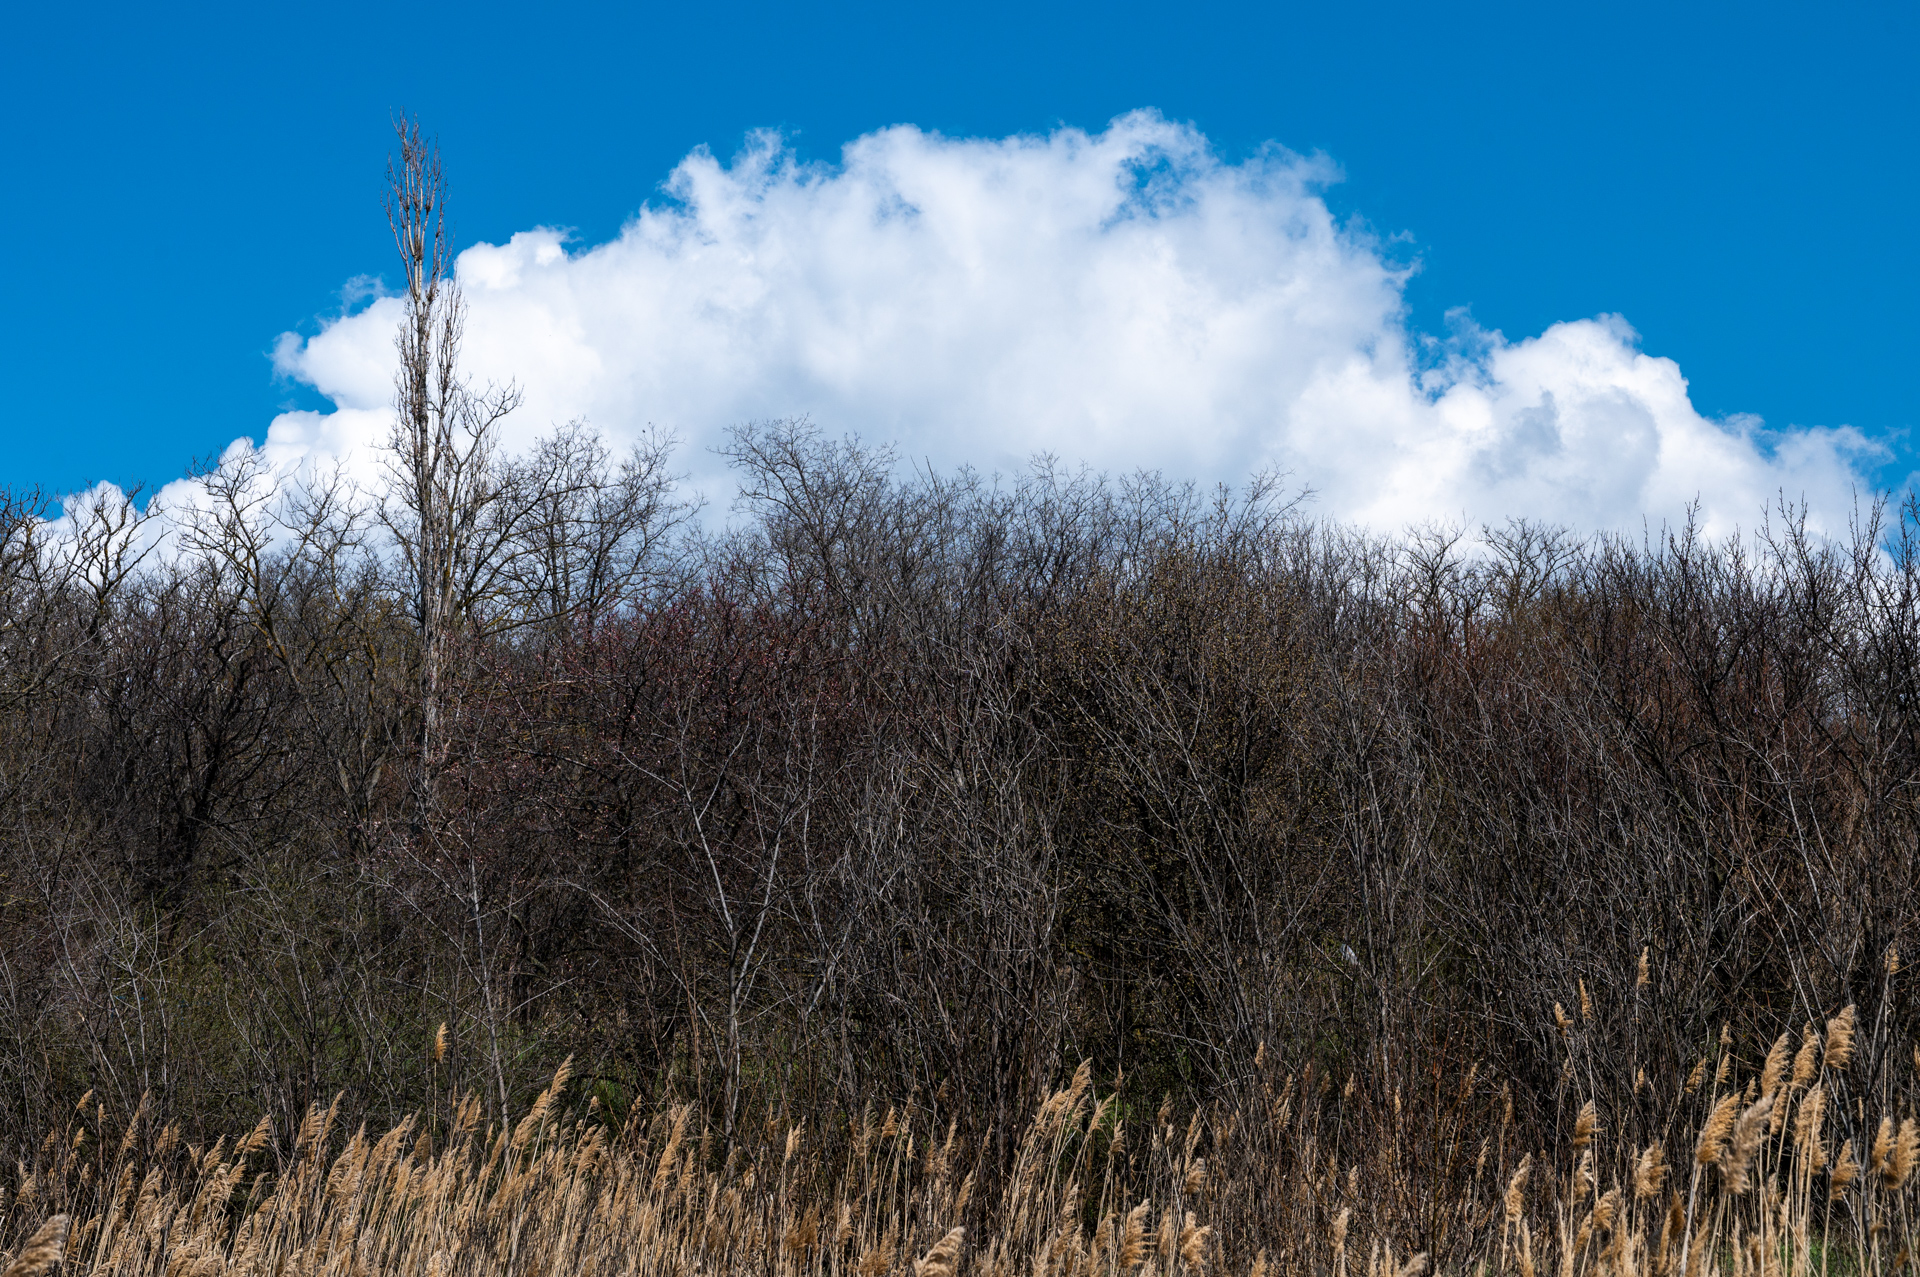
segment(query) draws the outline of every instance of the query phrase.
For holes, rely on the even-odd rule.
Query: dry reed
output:
[[[1359,1112],[1364,1088],[1286,1072],[1262,1049],[1257,1094],[1177,1117],[1169,1104],[1133,1115],[1117,1094],[1098,1094],[1089,1065],[1040,1105],[1002,1169],[913,1104],[859,1114],[826,1140],[774,1119],[723,1142],[689,1104],[636,1104],[622,1115],[572,1087],[570,1061],[517,1121],[485,1123],[479,1101],[463,1098],[430,1122],[409,1118],[383,1134],[335,1129],[339,1105],[315,1106],[283,1145],[264,1122],[236,1141],[190,1146],[174,1127],[151,1128],[144,1104],[120,1128],[86,1096],[69,1128],[49,1134],[34,1165],[19,1165],[0,1220],[2,1277],[36,1277],[63,1260],[66,1275],[342,1277],[395,1273],[444,1277],[757,1273],[778,1277],[1178,1277],[1210,1271],[1388,1277],[1434,1272],[1611,1277],[1762,1277],[1893,1271],[1912,1256],[1920,1128],[1909,1114],[1873,1114],[1846,1089],[1854,1029],[1851,1007],[1800,1040],[1778,1037],[1750,1078],[1730,1066],[1716,1088],[1694,1094],[1688,1077],[1646,1081],[1673,1102],[1675,1119],[1663,1138],[1636,1146],[1609,1143],[1610,1116],[1589,1098],[1573,1109],[1560,1155],[1515,1147],[1509,1094],[1470,1071],[1458,1088],[1463,1117],[1444,1144],[1464,1151],[1442,1168],[1385,1138],[1346,1163],[1329,1114]],[[1381,1110],[1410,1125],[1416,1109],[1392,1094]],[[1669,1167],[1667,1148],[1692,1147],[1689,1162]]]

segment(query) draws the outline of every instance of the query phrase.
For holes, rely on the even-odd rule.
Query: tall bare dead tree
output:
[[[443,681],[450,643],[488,569],[501,535],[502,472],[495,458],[499,423],[522,402],[514,384],[476,390],[460,371],[459,357],[466,310],[455,273],[453,241],[447,219],[445,182],[438,147],[425,137],[417,120],[402,118],[395,126],[400,153],[389,161],[386,211],[406,275],[405,315],[396,339],[400,367],[396,377],[395,417],[387,460],[391,485],[380,511],[402,558],[420,641],[417,802],[424,816],[437,806],[437,779],[442,753]]]

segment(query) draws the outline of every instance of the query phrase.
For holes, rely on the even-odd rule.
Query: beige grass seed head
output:
[[[1898,1191],[1906,1185],[1920,1159],[1920,1130],[1914,1118],[1908,1117],[1901,1122],[1883,1173],[1883,1182],[1889,1191]]]
[[[1744,1111],[1734,1125],[1722,1162],[1723,1177],[1731,1193],[1742,1196],[1751,1189],[1750,1173],[1755,1158],[1771,1127],[1771,1117],[1774,1104],[1773,1096],[1767,1093]]]
[[[1790,1082],[1795,1089],[1802,1089],[1811,1084],[1819,1070],[1822,1043],[1818,1030],[1809,1023],[1803,1033],[1802,1041],[1794,1060]]]
[[[965,1235],[965,1227],[955,1227],[943,1236],[914,1267],[915,1277],[951,1277],[957,1265],[959,1254]]]
[[[1813,1169],[1819,1169],[1824,1162],[1825,1153],[1822,1136],[1827,1097],[1824,1084],[1816,1084],[1801,1100],[1796,1118],[1794,1132],[1794,1146],[1801,1154],[1809,1159]]]
[[[1178,1252],[1183,1262],[1190,1271],[1199,1272],[1204,1266],[1206,1249],[1212,1234],[1211,1226],[1200,1226],[1193,1212],[1186,1212],[1179,1239]]]
[[[1724,1097],[1717,1103],[1702,1128],[1696,1148],[1695,1161],[1702,1166],[1717,1164],[1724,1153],[1738,1116],[1741,1098],[1737,1093]]]
[[[1120,1245],[1116,1254],[1116,1269],[1123,1274],[1132,1273],[1146,1257],[1148,1240],[1147,1221],[1151,1203],[1144,1200],[1129,1211],[1124,1223]]]
[[[1766,1057],[1760,1077],[1759,1090],[1762,1095],[1776,1094],[1787,1076],[1791,1054],[1791,1033],[1782,1033],[1770,1049]]]
[[[1635,1161],[1634,1192],[1636,1200],[1647,1201],[1656,1198],[1664,1186],[1668,1171],[1662,1144],[1656,1140],[1645,1148]]]
[[[70,1220],[66,1214],[58,1214],[49,1218],[35,1231],[0,1277],[38,1277],[63,1261]]]
[[[1861,1169],[1854,1152],[1853,1141],[1849,1139],[1843,1142],[1840,1152],[1834,1160],[1830,1176],[1829,1201],[1839,1201],[1857,1178]]]
[[[1870,1147],[1868,1167],[1874,1174],[1884,1176],[1888,1169],[1895,1141],[1895,1127],[1891,1118],[1883,1116],[1878,1126],[1874,1140]]]
[[[1523,1156],[1520,1164],[1511,1178],[1504,1194],[1503,1203],[1506,1217],[1509,1223],[1519,1222],[1524,1212],[1526,1188],[1532,1165],[1532,1153]]]
[[[1586,1149],[1592,1142],[1597,1123],[1597,1108],[1594,1101],[1588,1099],[1582,1107],[1577,1116],[1573,1131],[1572,1146],[1575,1150]]]
[[[1852,1058],[1854,1047],[1856,1008],[1850,1004],[1838,1015],[1827,1022],[1827,1042],[1823,1065],[1828,1069],[1835,1071],[1845,1071]]]

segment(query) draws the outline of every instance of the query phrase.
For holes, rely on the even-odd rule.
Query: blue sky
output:
[[[288,409],[325,406],[315,387],[275,373],[271,355],[280,332],[319,333],[353,277],[392,270],[378,199],[391,111],[417,111],[446,149],[461,240],[499,242],[537,225],[574,228],[574,250],[612,239],[696,146],[729,160],[754,128],[778,128],[798,158],[832,161],[848,141],[895,123],[963,138],[1088,129],[1140,107],[1192,127],[1230,164],[1272,142],[1335,162],[1345,178],[1322,192],[1335,217],[1369,227],[1382,260],[1420,264],[1404,293],[1413,330],[1440,334],[1453,307],[1516,340],[1605,312],[1625,316],[1645,352],[1676,361],[1702,414],[1757,413],[1772,427],[1851,425],[1895,450],[1871,475],[1895,483],[1913,469],[1915,294],[1917,12],[1913,6],[1147,6],[487,6],[10,6],[0,53],[7,198],[0,220],[12,252],[0,345],[7,385],[0,482],[69,489],[91,480],[160,483]]]

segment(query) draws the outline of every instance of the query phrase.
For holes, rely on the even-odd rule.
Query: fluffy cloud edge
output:
[[[1072,128],[1001,138],[952,138],[901,125],[855,138],[833,164],[802,164],[774,134],[757,134],[725,164],[703,148],[688,155],[614,240],[579,248],[549,227],[466,248],[457,266],[470,309],[466,357],[476,379],[520,383],[528,399],[505,442],[520,447],[557,422],[585,418],[617,442],[663,427],[683,440],[683,465],[709,497],[724,497],[725,472],[711,451],[729,425],[805,414],[826,429],[891,444],[916,463],[1014,472],[1040,452],[1112,472],[1156,469],[1172,477],[1240,484],[1256,472],[1279,470],[1316,491],[1315,513],[1381,530],[1526,518],[1591,531],[1697,518],[1710,536],[1753,527],[1778,500],[1804,501],[1818,531],[1842,531],[1885,448],[1848,427],[1770,431],[1749,417],[1712,420],[1695,411],[1677,363],[1645,352],[1628,322],[1614,314],[1568,321],[1517,341],[1466,326],[1437,367],[1405,317],[1406,267],[1330,210],[1321,192],[1338,174],[1326,160],[1271,147],[1230,162],[1195,128],[1140,110],[1092,133]],[[259,455],[281,472],[338,461],[360,476],[387,429],[397,300],[387,296],[276,347],[276,369],[322,393],[334,409],[283,413],[269,424]]]

